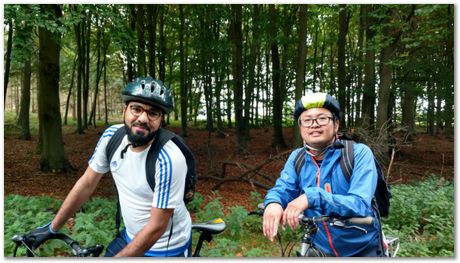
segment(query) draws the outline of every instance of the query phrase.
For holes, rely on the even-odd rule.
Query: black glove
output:
[[[29,247],[33,250],[40,246],[43,243],[51,238],[55,235],[57,234],[57,232],[52,230],[51,227],[51,222],[49,222],[49,223],[43,226],[29,232],[26,236],[26,242]]]

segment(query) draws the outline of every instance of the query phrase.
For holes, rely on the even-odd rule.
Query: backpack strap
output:
[[[156,161],[161,150],[165,144],[175,136],[175,134],[165,129],[159,129],[157,134],[147,154],[146,165],[146,173],[147,181],[153,192],[155,188],[155,179],[156,165]]]
[[[340,159],[340,165],[343,173],[348,182],[349,182],[351,177],[354,165],[354,143],[356,143],[352,140],[340,140],[344,147],[343,147],[341,151],[342,155]],[[306,154],[304,149],[303,149],[299,151],[294,160],[294,164],[296,173],[298,176],[300,173],[300,171],[305,162],[305,154]]]
[[[126,132],[123,126],[120,126],[114,134],[109,141],[106,148],[106,154],[109,165],[113,156],[120,145],[126,133]],[[116,187],[116,184],[114,184],[115,190],[117,194],[117,208],[115,218],[116,227],[116,231],[117,237],[119,234],[119,230],[121,223],[121,211],[120,204],[118,196],[118,191]],[[123,151],[122,154],[123,156]]]
[[[295,170],[298,177],[300,175],[300,171],[303,166],[305,162],[305,157],[306,151],[305,153],[305,148],[302,148],[297,154],[294,160],[294,161]]]
[[[110,165],[111,160],[117,149],[121,143],[123,139],[126,134],[126,132],[123,126],[119,127],[121,128],[118,128],[109,141],[106,148],[106,153],[107,159]]]
[[[189,148],[185,143],[182,137],[175,135],[171,140],[179,147],[183,154],[186,160],[187,168],[187,173],[185,185],[185,190],[188,191],[184,193],[184,198],[185,204],[186,204],[193,199],[195,191],[195,184],[197,179],[195,171],[195,159],[192,152]]]
[[[352,140],[340,140],[341,142],[344,146],[341,151],[342,157],[341,155],[340,161],[340,165],[343,173],[348,183],[350,180],[352,173],[354,165],[354,143],[356,143]]]

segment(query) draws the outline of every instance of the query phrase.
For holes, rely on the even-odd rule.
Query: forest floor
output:
[[[271,146],[273,136],[272,129],[254,129],[250,131],[249,154],[243,157],[237,154],[236,137],[233,129],[223,136],[203,130],[189,129],[186,141],[197,159],[196,167],[198,178],[196,190],[204,196],[206,201],[215,196],[213,189],[217,190],[224,207],[243,205],[249,210],[254,208],[249,207],[251,192],[256,190],[263,197],[266,191],[262,188],[248,181],[236,180],[225,182],[218,188],[214,188],[221,178],[234,179],[242,175],[247,170],[266,163],[257,174],[249,173],[248,176],[265,184],[271,185],[270,181],[262,178],[261,174],[275,180],[278,176],[288,155],[289,149],[276,149]],[[4,195],[14,194],[27,195],[48,195],[58,198],[64,198],[87,167],[87,163],[105,127],[89,128],[82,136],[72,132],[64,134],[65,150],[68,159],[75,170],[71,172],[56,174],[41,172],[39,168],[40,156],[36,153],[37,140],[35,137],[30,141],[19,140],[16,135],[5,135],[4,142]],[[399,145],[389,179],[390,184],[410,183],[422,180],[433,174],[444,177],[450,180],[454,180],[454,140],[440,136],[430,136],[423,134],[415,135],[413,142]],[[95,194],[104,197],[110,197],[114,195],[114,188],[112,179],[110,175],[105,175],[99,185]],[[286,142],[292,142],[292,128],[285,128],[282,133]],[[180,130],[176,128],[169,128],[179,134]]]

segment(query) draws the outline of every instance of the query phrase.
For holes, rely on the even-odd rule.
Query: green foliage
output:
[[[14,243],[10,240],[14,234],[26,233],[51,221],[54,216],[61,205],[62,201],[48,196],[34,197],[27,197],[16,195],[9,195],[5,197],[4,205],[5,209],[5,230],[4,239],[5,249],[4,253],[7,258],[13,255]],[[93,245],[97,243],[106,245],[113,239],[115,232],[115,225],[114,221],[115,209],[114,200],[98,198],[93,198],[84,207],[84,212],[77,213],[74,226],[70,231],[64,227],[59,231],[70,234],[77,242],[83,246]],[[69,249],[63,241],[53,240],[40,247],[38,254],[44,256],[69,255]],[[17,255],[20,256],[25,255],[25,249],[19,249]]]
[[[9,195],[5,197],[4,204],[4,242],[5,248],[4,255],[8,257],[13,255],[14,244],[10,239],[16,234],[25,233],[50,222],[60,205],[61,201],[48,196],[36,197],[27,197],[16,195]],[[46,244],[48,245],[42,247],[38,252],[41,255],[52,255],[54,250],[64,247],[63,244],[53,241]],[[18,254],[23,254],[26,250],[18,250]]]
[[[386,235],[399,237],[401,241],[401,248],[397,256],[404,257],[454,257],[454,188],[452,182],[433,176],[427,180],[409,185],[392,185],[391,215],[383,219],[383,226]],[[227,225],[226,231],[219,235],[215,236],[211,243],[204,242],[201,253],[202,257],[272,257],[281,255],[280,247],[277,241],[273,242],[268,241],[262,234],[262,218],[254,215],[249,215],[248,211],[242,206],[224,208],[221,202],[222,197],[217,192],[213,192],[204,206],[204,197],[199,193],[189,205],[191,209],[196,209],[195,222],[205,222],[218,217],[223,218]],[[26,197],[15,195],[7,195],[4,202],[4,231],[5,257],[12,256],[14,245],[10,238],[15,234],[27,232],[50,221],[60,206],[61,201],[48,196],[36,197]],[[114,199],[95,198],[90,200],[76,216],[74,225],[71,230],[61,229],[69,233],[82,245],[92,245],[96,243],[107,245],[111,240],[115,232],[114,216],[116,211]],[[280,228],[281,239],[283,248],[288,250],[294,245],[291,255],[298,249],[297,245],[300,233],[287,227],[285,231]],[[39,251],[40,255],[45,256],[66,255],[68,249],[60,242],[50,242]],[[253,192],[251,196],[251,207],[255,207],[262,201],[261,194]],[[193,243],[195,247],[198,238],[198,234],[193,232]],[[24,255],[24,251],[18,251],[18,255]]]
[[[115,235],[116,231],[115,224],[116,202],[114,199],[94,198],[84,206],[83,212],[77,213],[75,224],[72,230],[72,236],[77,240],[83,244],[103,244],[107,245]]]
[[[214,192],[212,197],[210,197],[210,200],[201,211],[199,211],[195,214],[197,222],[206,222],[212,219],[216,218],[220,218],[224,217],[223,206],[221,202],[222,197],[218,195],[218,191]]]
[[[452,183],[442,178],[436,176],[432,176],[427,180],[413,184],[407,185],[397,185],[392,188],[391,211],[388,217],[383,219],[383,225],[386,235],[397,236],[401,239],[401,249],[398,256],[434,257],[432,256],[453,256],[454,248],[454,188]]]
[[[195,195],[193,200],[187,204],[187,209],[188,209],[190,213],[194,213],[198,212],[200,208],[203,204],[204,203],[204,199],[203,195],[197,192],[195,192]]]

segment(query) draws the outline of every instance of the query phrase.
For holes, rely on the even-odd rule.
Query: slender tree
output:
[[[348,29],[348,25],[347,12],[346,5],[341,4],[339,7],[339,31],[337,43],[338,49],[337,66],[338,88],[338,101],[342,109],[346,109],[346,63],[345,59],[346,37]],[[346,123],[345,114],[340,115],[340,122],[342,127],[346,127],[347,125]]]
[[[179,4],[179,18],[180,22],[179,29],[179,39],[180,73],[179,71],[180,79],[180,94],[181,102],[180,106],[181,110],[181,120],[182,136],[187,137],[187,108],[188,90],[186,84],[186,67],[185,56],[184,33],[185,23],[184,6]]]
[[[300,5],[299,13],[298,30],[298,41],[297,46],[298,54],[296,60],[296,71],[295,94],[295,101],[298,101],[301,97],[304,89],[305,69],[306,51],[307,21],[307,15],[308,5]],[[294,139],[295,145],[301,145],[302,141],[300,136],[299,129],[297,124],[297,120],[294,120]],[[314,73],[316,68],[313,68]]]
[[[373,41],[375,34],[374,27],[376,23],[375,19],[373,19],[369,13],[373,6],[371,5],[363,5],[363,15],[365,18],[365,50],[366,50],[364,62],[363,98],[362,103],[362,111],[361,126],[365,129],[373,129],[375,121],[375,114],[374,110],[376,98],[375,91],[375,51],[373,45]]]
[[[233,50],[232,73],[234,77],[233,82],[234,99],[235,115],[235,123],[237,136],[238,146],[238,150],[240,154],[247,154],[247,141],[248,139],[244,130],[243,109],[243,78],[242,57],[243,40],[242,33],[242,5],[231,5],[232,14],[231,29],[231,34],[230,38],[233,44]]]
[[[13,39],[13,22],[11,18],[7,20],[8,28],[8,33],[7,50],[5,55],[5,59],[6,63],[5,62],[4,81],[4,101],[6,101],[7,88],[8,86],[10,72],[11,58],[12,47]],[[4,103],[4,108],[6,104],[7,103]]]
[[[145,42],[146,42],[144,37],[145,31],[145,23],[144,25],[145,18],[144,5],[138,4],[140,5],[136,5],[136,11],[137,9],[136,18],[136,22],[137,44],[137,73],[139,77],[146,76],[147,72],[146,67]],[[153,56],[154,58],[154,53]]]
[[[279,51],[278,44],[276,38],[278,32],[277,19],[278,17],[276,9],[274,5],[270,3],[269,8],[269,13],[270,17],[269,30],[271,36],[270,45],[272,64],[272,74],[273,96],[273,113],[274,135],[273,146],[277,148],[285,148],[286,146],[283,136],[282,127],[282,108],[283,104],[282,97],[282,92],[280,84],[280,66]]]
[[[156,44],[156,29],[157,25],[158,7],[160,5],[152,4],[148,4],[147,6],[146,4],[147,12],[146,18],[147,22],[148,41],[147,46],[148,44],[148,51],[147,53],[149,58],[148,65],[148,75],[154,78],[156,74],[155,70],[156,52],[155,48]],[[159,78],[163,81],[165,80],[163,79]]]
[[[30,107],[31,85],[31,58],[29,58],[24,64],[23,79],[23,83],[21,91],[21,105],[20,109],[19,120],[21,127],[21,133],[20,138],[23,140],[31,140],[30,126],[29,117]]]

